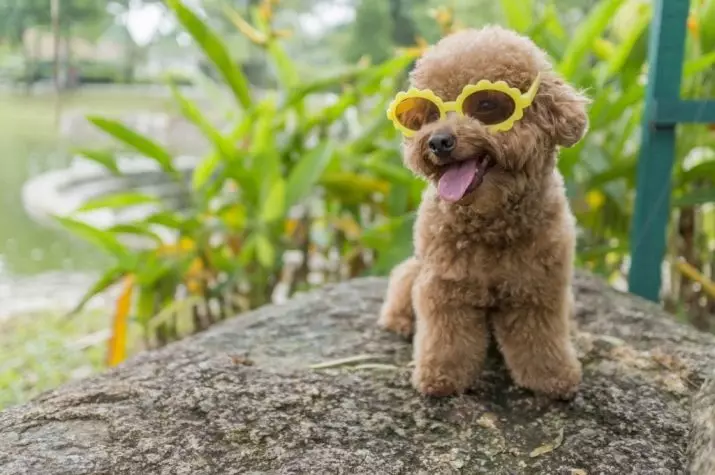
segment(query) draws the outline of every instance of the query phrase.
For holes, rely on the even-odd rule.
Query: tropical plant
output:
[[[413,57],[408,53],[398,54],[380,65],[356,64],[336,76],[303,83],[271,23],[273,2],[266,1],[253,11],[251,23],[233,9],[226,9],[227,16],[250,41],[264,50],[275,71],[278,87],[259,97],[250,87],[239,65],[235,64],[222,40],[195,13],[178,0],[167,0],[167,4],[207,57],[226,86],[218,101],[224,103],[226,91],[233,102],[227,116],[230,126],[226,131],[211,122],[198,106],[173,85],[174,99],[183,116],[201,130],[212,146],[188,178],[176,168],[173,156],[160,144],[116,121],[100,117],[88,118],[95,126],[138,154],[153,160],[188,199],[188,205],[179,211],[149,194],[127,192],[103,196],[85,204],[79,211],[154,203],[159,210],[144,219],[103,229],[89,225],[76,217],[57,218],[66,228],[100,246],[114,258],[115,265],[100,278],[77,307],[79,311],[89,298],[121,281],[122,288],[116,310],[109,363],[122,361],[129,319],[143,327],[147,345],[161,345],[189,331],[202,330],[231,312],[249,309],[269,301],[281,283],[289,286],[288,293],[307,286],[316,259],[326,261],[317,273],[328,280],[359,274],[374,262],[385,267],[386,258],[369,254],[368,249],[384,245],[385,235],[408,218],[385,224],[381,216],[401,216],[414,207],[419,195],[419,186],[400,166],[395,132],[386,125],[383,111]],[[120,171],[114,156],[105,150],[83,150],[83,154],[116,174]],[[148,248],[130,250],[120,238],[127,234],[150,239]],[[303,262],[292,268],[283,260],[295,250]],[[171,230],[170,242],[160,236],[159,230]]]
[[[218,34],[179,0],[166,0],[179,21],[203,51],[221,80],[216,107],[224,112],[230,126],[224,129],[211,122],[198,106],[174,87],[174,99],[182,114],[204,133],[212,147],[187,178],[176,169],[173,156],[161,145],[117,122],[97,117],[90,118],[96,126],[136,152],[154,160],[188,197],[188,204],[179,212],[155,197],[133,193],[107,196],[86,204],[85,209],[153,202],[161,209],[145,219],[102,230],[75,219],[62,218],[66,227],[96,243],[114,257],[115,265],[88,291],[87,299],[121,280],[123,287],[115,316],[110,363],[122,360],[128,318],[141,324],[148,344],[163,344],[187,332],[203,329],[230,312],[250,309],[318,282],[343,279],[366,273],[383,274],[412,252],[411,235],[414,213],[424,185],[401,166],[399,138],[383,112],[396,89],[402,87],[406,69],[427,44],[423,39],[374,66],[363,61],[334,75],[306,82],[282,45],[284,34],[273,27],[275,1],[266,0],[252,10],[250,20],[231,8],[225,11],[228,20],[265,55],[274,74],[276,86],[258,97]],[[577,147],[563,151],[559,164],[579,226],[578,263],[614,280],[622,276],[629,252],[628,229],[631,215],[644,93],[643,77],[651,4],[642,0],[600,0],[571,36],[553,1],[539,3],[511,0],[500,0],[506,24],[530,36],[553,57],[560,73],[591,96],[591,131]],[[712,145],[684,130],[673,193],[674,212],[712,200],[702,182],[712,178]],[[684,71],[685,87],[712,87],[712,67],[715,57],[690,44]],[[433,12],[441,32],[460,29],[448,7]],[[152,245],[139,251],[128,249],[119,238],[125,233],[146,237]],[[119,174],[114,158],[109,152],[85,150],[85,155]],[[170,242],[161,237],[156,228],[170,229],[174,234]],[[708,153],[694,153],[705,143]],[[703,137],[712,138],[704,128]]]
[[[529,35],[552,55],[561,74],[588,93],[593,101],[590,109],[591,129],[585,140],[573,149],[563,151],[559,166],[566,178],[571,200],[581,232],[577,257],[579,263],[616,281],[622,281],[627,268],[628,250],[633,243],[629,242],[629,228],[635,191],[635,172],[641,132],[649,26],[652,18],[652,2],[648,0],[601,0],[589,13],[573,36],[568,37],[553,1],[543,3],[540,12],[532,2],[501,0],[509,26]],[[679,129],[678,146],[672,190],[663,190],[665,200],[670,193],[674,223],[668,257],[676,262],[682,257],[700,269],[700,282],[709,268],[711,279],[715,274],[710,257],[715,246],[715,227],[711,202],[715,202],[715,135],[707,126],[684,126]],[[693,98],[711,98],[715,89],[714,49],[715,39],[709,32],[715,27],[715,0],[693,2],[683,75],[683,96]],[[699,316],[715,311],[715,296],[710,296],[709,304],[702,305],[705,294],[690,287],[690,279],[680,277],[682,266],[675,264],[671,276],[671,297],[681,302],[685,296],[692,316],[697,302]],[[709,288],[698,283],[699,290]]]

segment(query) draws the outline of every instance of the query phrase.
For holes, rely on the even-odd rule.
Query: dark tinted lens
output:
[[[407,128],[415,131],[420,129],[424,124],[438,120],[440,115],[437,105],[431,101],[424,98],[415,97],[402,100],[397,106],[395,115],[398,122]]]
[[[511,117],[515,110],[515,104],[511,97],[504,93],[497,91],[482,90],[474,93],[467,97],[463,104],[463,110],[464,114],[474,118],[487,125],[492,125],[500,123]]]

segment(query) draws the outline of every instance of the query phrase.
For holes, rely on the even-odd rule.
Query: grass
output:
[[[17,316],[0,323],[0,409],[24,402],[37,395],[73,379],[89,375],[103,367],[105,351],[102,332],[106,331],[109,323],[106,316],[97,311],[89,311],[70,319],[61,314],[52,312],[44,312]]]
[[[47,311],[15,316],[8,320],[0,321],[0,410],[15,405],[24,403],[40,394],[70,381],[86,377],[108,368],[105,363],[110,324],[110,314],[107,310],[87,310],[69,319],[64,313]],[[129,330],[128,355],[133,355],[142,348],[138,325],[132,325]]]

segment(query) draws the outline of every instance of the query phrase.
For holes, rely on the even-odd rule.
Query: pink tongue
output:
[[[457,201],[462,198],[465,194],[476,173],[477,165],[476,160],[467,160],[453,165],[443,174],[439,180],[438,187],[438,192],[441,198],[448,201]]]

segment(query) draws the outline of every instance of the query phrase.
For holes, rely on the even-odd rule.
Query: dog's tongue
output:
[[[467,160],[455,164],[449,167],[439,180],[438,185],[438,192],[441,198],[448,201],[458,201],[464,196],[470,184],[474,178],[477,168],[477,160]]]

